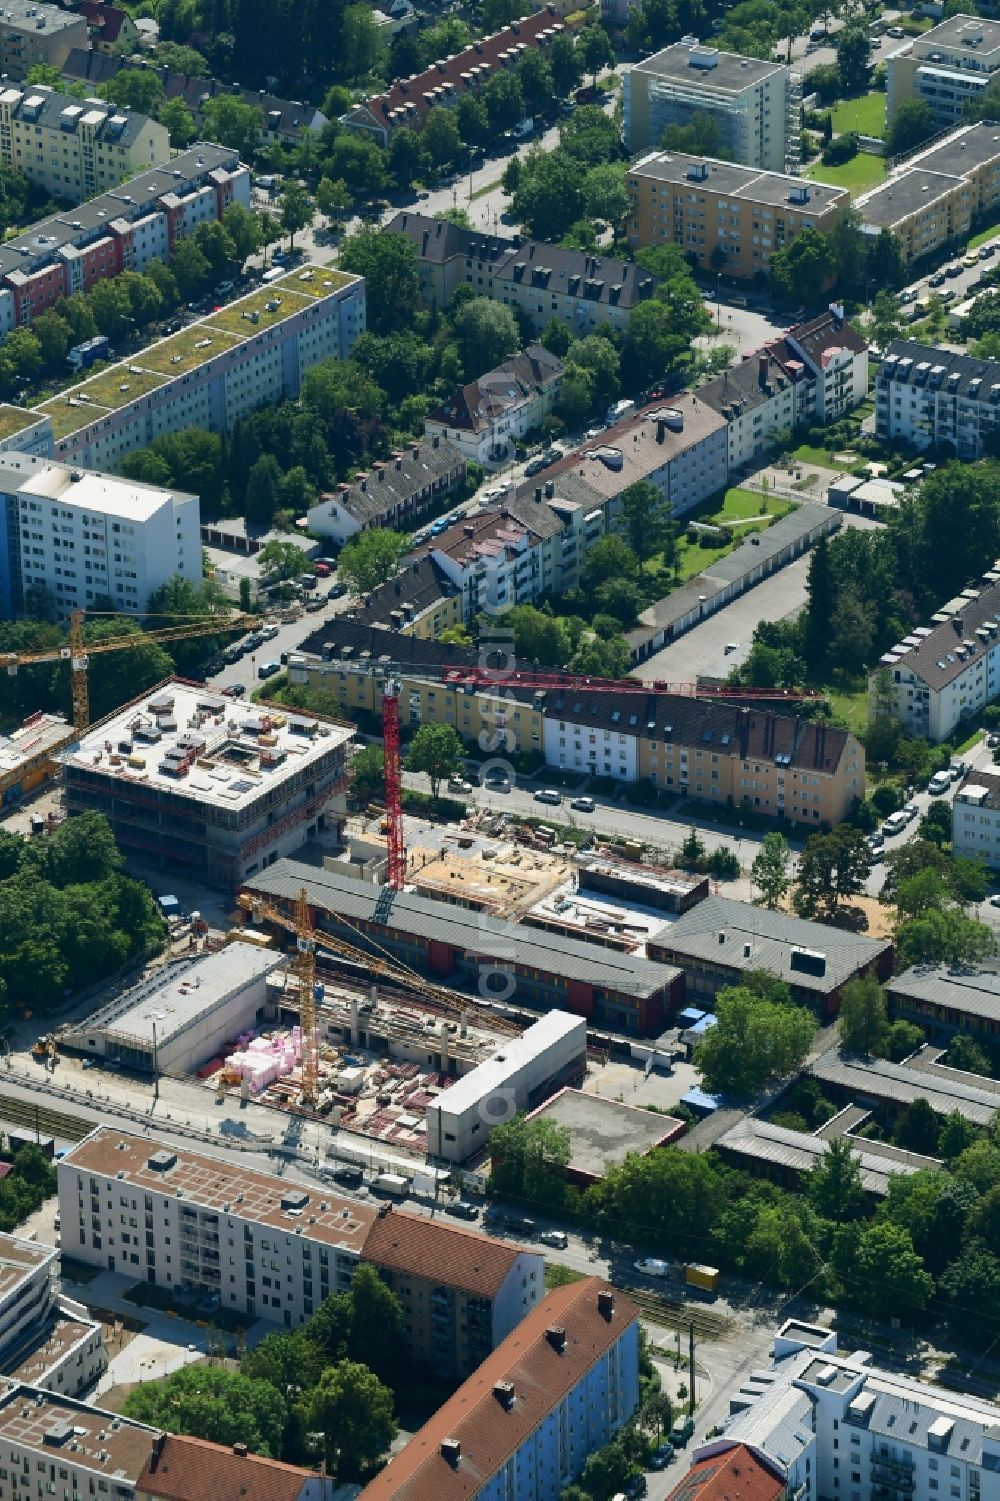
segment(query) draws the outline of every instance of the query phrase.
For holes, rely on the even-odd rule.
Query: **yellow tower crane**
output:
[[[83,639],[84,620],[102,615],[112,618],[122,618],[114,612],[73,611],[70,617],[69,643],[47,649],[0,654],[0,667],[13,677],[20,668],[51,662],[69,661],[70,669],[73,716],[73,734],[67,736],[67,742],[86,730],[90,723],[88,678],[87,674],[90,657],[151,644],[163,644],[203,636],[256,628],[260,624],[259,617],[242,614],[206,617],[191,617],[188,622],[87,644]]]
[[[302,1085],[300,1102],[308,1108],[315,1108],[318,1100],[319,1077],[316,1002],[316,939],[311,918],[307,891],[303,887],[296,896],[291,915],[245,892],[238,894],[237,902],[255,922],[267,921],[283,928],[296,937],[296,952],[290,965],[300,988],[301,1068]]]

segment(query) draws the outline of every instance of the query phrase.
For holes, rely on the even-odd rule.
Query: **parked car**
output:
[[[534,794],[534,801],[550,805],[560,805],[562,801],[562,796],[557,790],[549,788],[537,790]]]
[[[558,1249],[566,1249],[568,1242],[568,1237],[565,1231],[558,1229],[550,1229],[542,1232],[537,1239],[544,1245]]]
[[[592,797],[584,795],[573,799],[570,806],[574,810],[591,813],[595,811],[596,804]]]
[[[885,821],[882,828],[882,835],[892,837],[901,833],[906,829],[909,821],[900,810],[890,815]]]
[[[905,32],[903,28],[899,26],[890,26],[888,29],[886,34],[891,38],[896,39],[903,39],[905,36]]]
[[[1000,908],[1000,894],[994,894],[989,899],[989,904],[995,908]]]
[[[223,687],[222,692],[224,696],[235,698],[240,698],[244,696],[246,691],[245,685],[241,683],[235,683]]]
[[[449,1203],[445,1206],[445,1212],[450,1216],[470,1221],[477,1219],[480,1213],[478,1206],[463,1200],[457,1200]]]
[[[526,477],[534,477],[548,467],[548,462],[542,454],[529,461],[526,465],[524,472]]]
[[[645,1275],[660,1278],[664,1278],[670,1276],[670,1265],[665,1261],[660,1259],[647,1257],[636,1260],[633,1264],[634,1269]]]
[[[996,252],[996,242],[989,242],[979,247],[978,255],[980,260],[984,261],[991,258]]]
[[[267,679],[281,671],[281,664],[277,661],[270,661],[262,664],[258,667],[257,674],[259,679]]]
[[[954,262],[945,267],[945,276],[950,279],[956,278],[961,275],[962,265],[958,262]]]
[[[335,1181],[344,1186],[356,1188],[363,1184],[363,1170],[359,1167],[344,1165],[334,1169],[331,1175]]]
[[[952,779],[949,772],[945,771],[939,771],[933,775],[928,784],[928,792],[935,796],[943,794],[951,785]]]
[[[900,811],[906,816],[908,822],[910,822],[919,815],[920,810],[918,804],[913,801],[907,801]]]
[[[956,300],[957,294],[952,288],[940,293],[939,301],[944,305],[948,305]]]
[[[321,597],[315,597],[307,601],[305,605],[306,612],[311,613],[315,613],[320,611],[325,607],[326,601]]]
[[[329,577],[333,571],[330,564],[324,560],[318,560],[313,563],[314,572],[319,577]]]
[[[994,749],[1000,747],[1000,734],[993,733],[988,735],[987,740],[987,748]]]
[[[902,305],[907,305],[916,301],[917,297],[917,293],[915,289],[911,288],[906,288],[898,294],[898,302]]]
[[[280,626],[276,623],[272,622],[267,624],[262,628],[260,633],[264,641],[272,640],[279,634]]]
[[[450,777],[447,785],[449,791],[463,793],[468,793],[472,791],[472,786],[467,780],[459,776]]]
[[[647,1483],[643,1475],[635,1475],[626,1480],[623,1493],[627,1501],[640,1501],[647,1496]]]
[[[943,286],[945,281],[945,276],[943,272],[935,272],[928,280],[928,285],[933,288]]]
[[[507,1230],[527,1235],[533,1233],[535,1226],[534,1221],[528,1217],[515,1215],[507,1215],[504,1220],[504,1225]]]
[[[664,1442],[652,1451],[649,1461],[649,1468],[655,1471],[661,1471],[667,1468],[674,1456],[674,1446],[668,1442]]]
[[[327,596],[328,600],[334,600],[345,596],[347,592],[347,586],[338,580],[328,591]]]
[[[483,781],[483,786],[490,790],[502,792],[509,792],[511,788],[510,780],[504,773],[491,773],[486,776]]]

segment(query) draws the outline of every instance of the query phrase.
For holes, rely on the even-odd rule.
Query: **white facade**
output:
[[[0,1233],[0,1362],[6,1368],[29,1367],[33,1386],[74,1396],[86,1389],[106,1370],[107,1359],[101,1326],[81,1306],[60,1297],[57,1277],[59,1253],[55,1249]]]
[[[996,21],[968,14],[958,14],[931,28],[921,36],[909,39],[886,56],[887,124],[891,125],[900,105],[911,97],[920,99],[931,105],[938,130],[963,123],[965,106],[983,93],[1000,67],[1000,26]]]
[[[941,607],[930,626],[920,626],[883,656],[868,681],[871,713],[881,711],[886,701],[908,735],[922,736],[936,743],[946,739],[960,722],[970,718],[1000,695],[1000,570],[995,566],[977,587],[971,587]]]
[[[546,715],[543,726],[543,753],[546,764],[553,767],[584,771],[593,775],[612,776],[618,780],[633,781],[639,776],[638,752],[640,725],[630,726],[627,718],[620,717],[618,722],[610,725],[560,719]]]
[[[484,1147],[492,1128],[509,1120],[515,1112],[530,1110],[562,1084],[581,1075],[586,1069],[586,1020],[556,1010],[531,1026],[521,1037],[505,1041],[497,1056],[483,1063],[439,1095],[426,1111],[428,1155],[453,1162],[462,1162]]]
[[[0,502],[12,518],[7,536],[16,609],[30,589],[46,589],[62,611],[93,608],[101,599],[110,599],[115,609],[131,614],[145,611],[150,595],[176,575],[197,583],[202,577],[199,498],[101,474],[80,471],[47,460],[10,455],[0,457]]]
[[[787,1493],[805,1501],[837,1496],[842,1501],[882,1501],[887,1496],[935,1497],[947,1501],[997,1501],[1000,1496],[1000,1406],[875,1367],[866,1351],[851,1355],[836,1354],[836,1337],[824,1330],[795,1325],[797,1332],[776,1341],[774,1367],[732,1399],[732,1416],[721,1434],[694,1450],[695,1461],[743,1444],[759,1452],[787,1478]]]
[[[1000,869],[1000,778],[988,773],[976,773],[973,781],[962,786],[956,795],[952,811],[952,853],[955,858],[964,858],[982,861],[990,870]]]

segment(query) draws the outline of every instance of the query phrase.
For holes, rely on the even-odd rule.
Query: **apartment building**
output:
[[[887,228],[895,235],[907,266],[935,253],[962,247],[972,229],[982,221],[994,221],[1000,199],[1000,132],[995,124],[983,122],[962,127],[937,144],[911,155],[877,187],[853,200],[866,234],[875,235]]]
[[[155,72],[161,82],[166,100],[180,99],[191,112],[200,129],[206,104],[213,98],[234,97],[262,113],[260,139],[263,144],[297,145],[311,135],[319,135],[328,123],[327,117],[316,106],[304,101],[289,100],[269,93],[222,83],[216,79],[187,74],[171,67],[154,67],[152,63],[142,62],[143,70]],[[85,83],[95,88],[110,82],[123,70],[136,67],[130,59],[101,50],[95,46],[87,50],[73,49],[61,71],[66,80]],[[111,7],[95,3],[94,11],[107,12]]]
[[[330,1294],[346,1291],[360,1262],[376,1267],[403,1302],[407,1349],[446,1375],[468,1375],[543,1298],[543,1257],[489,1236],[383,1206],[379,1208],[316,1187],[290,1183],[228,1159],[170,1146],[100,1125],[69,1150],[58,1166],[63,1253],[94,1267],[116,1269],[167,1290],[186,1289],[217,1297],[221,1308],[291,1328],[301,1326]]]
[[[120,846],[157,863],[159,869],[196,873],[204,884],[227,891],[323,830],[342,831],[347,777],[346,751],[354,726],[289,712],[280,724],[263,711],[236,709],[222,693],[169,679],[83,734],[63,757],[66,810],[71,814],[93,809],[105,814]]]
[[[399,127],[419,126],[429,111],[439,105],[451,106],[466,94],[478,94],[494,74],[517,63],[530,48],[545,51],[555,37],[564,31],[564,24],[557,18],[555,6],[550,3],[490,36],[478,40],[461,51],[438,61],[419,75],[396,80],[388,90],[353,107],[340,118],[340,123],[346,130],[370,136],[382,147],[388,147],[391,133]]]
[[[170,160],[170,145],[168,129],[141,113],[118,108],[99,100],[82,100],[38,84],[22,88],[7,86],[0,88],[0,161],[52,195],[75,204],[116,187],[125,180]]]
[[[475,381],[463,386],[425,418],[425,435],[445,439],[467,459],[488,467],[514,459],[516,442],[538,428],[554,406],[563,379],[563,361],[536,342]]]
[[[811,1501],[824,1497],[850,1497],[862,1501],[906,1495],[972,1498],[994,1501],[1000,1491],[1000,1409],[995,1403],[877,1367],[869,1352],[839,1354],[835,1332],[789,1320],[775,1338],[771,1367],[752,1373],[730,1401],[730,1416],[717,1436],[694,1448],[694,1463],[726,1456],[743,1444],[784,1478],[788,1495]]]
[[[154,258],[168,263],[175,243],[202,223],[216,221],[232,201],[250,206],[250,173],[233,150],[201,142],[162,166],[145,172],[77,206],[72,212],[53,215],[0,245],[0,335],[27,323],[57,302],[123,270],[142,270]]]
[[[542,499],[540,486],[537,499],[515,498],[454,524],[427,545],[427,555],[462,594],[465,621],[470,624],[479,614],[496,614],[515,604],[536,602],[547,595],[560,594],[580,583],[589,541],[583,511],[580,507]]]
[[[988,771],[977,771],[965,780],[956,793],[952,810],[952,852],[956,858],[966,858],[980,861],[992,870],[1000,868],[1000,776]]]
[[[966,104],[979,98],[1000,68],[1000,22],[976,15],[960,14],[943,20],[918,37],[910,38],[886,55],[887,125],[891,126],[901,104],[911,98],[921,99],[931,105],[938,128],[945,129],[962,121]]]
[[[324,494],[307,512],[309,531],[341,543],[372,527],[411,530],[424,516],[463,484],[467,471],[465,453],[436,430],[423,440],[393,451],[385,461],[375,461],[370,471],[359,472],[351,483],[340,483],[335,490]]]
[[[583,337],[601,325],[624,332],[633,308],[653,295],[658,281],[633,263],[531,240],[517,241],[467,229],[406,211],[396,214],[386,231],[406,235],[415,246],[422,298],[427,307],[444,307],[459,285],[472,286],[476,293],[520,311],[537,333],[554,317]]]
[[[210,314],[84,382],[71,387],[26,414],[26,420],[51,419],[55,457],[66,462],[114,472],[126,455],[149,444],[155,437],[193,426],[222,433],[258,407],[298,396],[305,370],[320,361],[345,358],[365,325],[365,287],[363,279],[323,266],[306,266]]]
[[[60,1295],[58,1279],[59,1253],[53,1248],[7,1234],[0,1234],[0,1369],[17,1380],[28,1381],[35,1387],[73,1396],[90,1387],[106,1369],[107,1359],[101,1325],[90,1318],[83,1308]]]
[[[869,938],[828,924],[805,920],[782,911],[756,907],[731,899],[712,895],[649,938],[646,952],[661,961],[679,966],[685,974],[685,1000],[711,1002],[722,989],[740,985],[746,972],[764,970],[788,984],[795,1002],[812,1007],[827,1020],[839,1011],[843,987],[854,979],[870,974],[883,982],[892,974],[893,950],[890,940]]]
[[[638,1312],[626,1295],[591,1276],[550,1292],[464,1386],[454,1393],[361,1493],[360,1501],[423,1501],[432,1496],[442,1501],[553,1501],[579,1476],[589,1455],[606,1445],[635,1412],[639,1401]]]
[[[83,471],[41,457],[0,453],[0,507],[7,517],[0,538],[7,537],[3,560],[11,585],[11,614],[21,613],[28,593],[43,590],[54,600],[61,614],[94,607],[98,600],[109,599],[117,611],[139,613],[146,609],[150,595],[176,575],[197,583],[202,577],[199,501],[195,496],[98,473]]]
[[[632,247],[676,243],[701,270],[724,270],[728,275],[747,280],[769,273],[771,253],[788,245],[801,230],[812,227],[828,233],[851,204],[849,190],[782,174],[677,152],[652,151],[630,164],[627,181],[630,203],[628,238]]]
[[[574,481],[584,481],[583,504],[607,511],[606,531],[615,529],[621,508],[616,504],[622,492],[637,480],[645,480],[657,486],[678,516],[725,488],[728,477],[728,437],[726,420],[696,393],[682,392],[665,403],[652,404],[612,425],[593,443],[586,443],[545,471],[545,491],[574,500],[577,494]],[[517,493],[522,496],[533,491],[532,481],[525,481]]]
[[[717,128],[721,145],[736,164],[780,173],[798,162],[801,80],[785,65],[725,52],[688,36],[623,71],[624,136],[630,154],[657,147],[666,128],[672,125],[688,126],[696,116],[706,116]]]
[[[869,702],[871,716],[888,711],[899,721],[908,735],[925,737],[935,743],[946,739],[960,722],[969,718],[1000,695],[1000,559],[981,581],[942,605],[927,625],[919,626],[882,656],[869,678]]]
[[[310,1471],[247,1453],[245,1445],[225,1446],[163,1432],[65,1395],[48,1391],[16,1377],[0,1379],[0,1485],[6,1501],[27,1501],[46,1496],[105,1498],[116,1501],[200,1501],[207,1495],[223,1498],[241,1496],[247,1501],[334,1501],[334,1481]]]
[[[102,55],[113,56],[117,50],[121,53],[137,51],[141,44],[139,31],[128,12],[103,0],[83,0],[77,9],[86,20],[93,50]]]
[[[979,359],[912,340],[900,339],[891,342],[878,368],[876,383],[876,432],[883,440],[901,442],[916,448],[951,448],[959,459],[974,460],[983,456],[984,445],[995,436],[1000,420],[1000,361]]]
[[[0,20],[0,73],[15,81],[23,80],[34,66],[43,65],[61,69],[72,48],[89,46],[89,34],[85,17],[73,11],[39,0],[6,0]]]

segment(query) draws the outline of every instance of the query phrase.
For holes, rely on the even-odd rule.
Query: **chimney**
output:
[[[493,1387],[493,1395],[505,1410],[509,1410],[513,1405],[515,1393],[513,1384],[505,1379],[495,1383]]]
[[[610,1321],[613,1315],[615,1298],[613,1290],[605,1288],[599,1291],[597,1296],[598,1310],[600,1314],[606,1321]]]
[[[397,471],[400,471],[402,462],[401,457],[397,457],[395,460],[395,467]]]
[[[239,1457],[246,1457],[248,1453],[248,1445],[244,1442],[235,1442],[232,1446],[232,1450],[233,1454]]]
[[[440,435],[435,434],[432,439],[432,445],[435,450],[439,447],[440,439]]]
[[[766,386],[768,378],[769,359],[767,353],[760,353],[758,360],[758,384],[762,387]]]
[[[546,1339],[553,1349],[560,1355],[564,1353],[566,1348],[567,1338],[565,1327],[561,1326],[551,1326],[546,1329]]]
[[[440,1448],[441,1455],[453,1468],[457,1468],[461,1457],[461,1445],[459,1440],[452,1438],[447,1438],[441,1441]]]
[[[475,526],[468,524],[463,527],[463,533],[465,537],[474,538],[475,534]]]
[[[656,425],[656,442],[661,445],[665,442],[666,423],[664,419],[658,417]]]
[[[411,450],[412,457],[415,459],[419,459],[419,444],[413,444]]]
[[[952,625],[959,637],[962,637],[964,633],[964,618],[960,616],[953,618]]]
[[[534,497],[535,501],[540,503],[542,501],[543,493],[542,487],[538,486],[534,492]]]
[[[548,500],[554,497],[554,482],[550,480],[545,483],[545,495]]]

